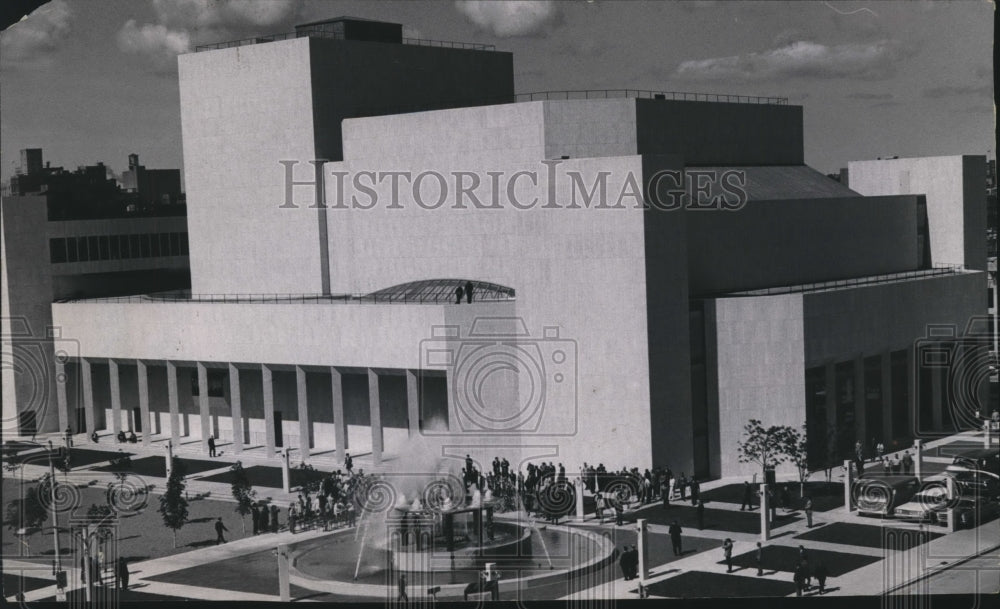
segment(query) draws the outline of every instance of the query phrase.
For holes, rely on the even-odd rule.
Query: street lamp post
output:
[[[59,531],[56,504],[56,492],[55,488],[56,480],[52,455],[54,448],[51,439],[48,442],[48,453],[50,484],[50,503],[52,520],[55,563],[57,579],[57,583],[61,582],[58,574],[62,571],[59,541]],[[62,587],[59,585],[59,591],[62,592]]]

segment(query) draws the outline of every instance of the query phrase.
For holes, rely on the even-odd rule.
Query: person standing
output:
[[[270,528],[272,532],[277,533],[279,528],[279,510],[276,504],[272,504],[269,506],[270,518]]]
[[[910,451],[905,451],[902,461],[902,465],[904,473],[904,475],[909,476],[912,469],[914,463]]]
[[[623,506],[621,500],[618,500],[614,502],[615,515],[616,519],[616,526],[623,526]]]
[[[794,585],[795,583],[796,595],[797,597],[801,597],[802,595],[804,584],[803,566],[800,562],[800,564],[796,566],[793,577]]]
[[[216,457],[216,447],[215,440],[214,436],[209,436],[207,441],[209,450],[209,457]]]
[[[456,299],[455,304],[461,304],[464,292],[463,288],[462,286],[458,286],[455,291],[455,293]]]
[[[623,545],[619,559],[619,564],[624,580],[630,580],[630,573],[629,566],[630,556],[629,546]]]
[[[600,524],[604,524],[604,520],[605,500],[602,494],[598,492],[595,497],[595,507],[596,515],[599,520]]]
[[[697,506],[699,498],[700,490],[700,486],[696,478],[692,477],[690,481],[690,486],[692,506]]]
[[[755,558],[757,565],[757,576],[763,576],[763,548],[762,543],[758,541],[756,544]]]
[[[221,516],[220,518],[219,516],[215,524],[215,528],[217,536],[216,544],[226,543],[223,533],[229,530],[223,524]]]
[[[472,304],[473,296],[473,291],[474,287],[472,281],[467,281],[465,285],[465,295],[468,303]]]
[[[682,529],[675,519],[668,529],[671,541],[673,552],[675,556],[681,556],[683,552],[682,549]]]
[[[251,503],[252,529],[253,535],[259,534],[260,526],[260,512],[258,507],[256,503]]]
[[[813,524],[813,507],[811,499],[808,495],[805,499],[804,510],[807,521],[807,528],[812,528]]]
[[[877,458],[881,458],[884,453],[885,448],[883,443],[880,440],[876,445],[876,450]]]
[[[125,557],[119,557],[117,568],[118,589],[121,591],[128,589],[129,585],[129,577],[130,575]]]
[[[352,476],[353,466],[353,460],[349,453],[345,453],[345,469],[347,470],[348,476]]]
[[[401,602],[408,603],[408,598],[406,590],[407,582],[405,572],[400,572],[398,580],[398,593],[397,602]]]
[[[753,490],[748,481],[744,481],[743,495],[743,499],[741,505],[740,511],[744,511],[744,509],[748,507],[751,511],[753,508]]]
[[[678,481],[680,488],[680,493],[681,501],[687,501],[687,489],[688,481],[685,474],[682,472]]]
[[[818,560],[813,570],[813,574],[817,580],[818,588],[818,592],[821,596],[825,591],[825,585],[827,577],[827,571],[825,565],[822,560]]]
[[[72,442],[72,431],[70,427],[67,427],[65,431],[65,440],[67,448],[72,448],[73,443]]]
[[[724,556],[727,568],[727,573],[732,573],[732,560],[733,542],[730,538],[726,538],[723,544]]]
[[[697,502],[696,508],[698,527],[699,531],[704,529],[704,513],[705,509],[703,501],[699,499]]]

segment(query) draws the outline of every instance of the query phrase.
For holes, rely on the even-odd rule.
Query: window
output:
[[[109,238],[110,259],[121,259],[120,240],[119,235],[111,235]]]
[[[185,256],[189,256],[188,241],[188,237],[187,233],[180,233],[180,255]]]
[[[165,257],[170,255],[170,242],[168,233],[161,233],[158,235],[160,246],[160,255]]]
[[[170,245],[170,249],[171,255],[176,256],[180,255],[180,233],[170,233],[169,236]]]
[[[150,252],[152,257],[161,257],[159,234],[149,234],[150,242]]]
[[[58,238],[54,239],[50,239],[50,263],[62,263],[66,262],[66,240],[62,238]]]
[[[141,257],[146,258],[150,257],[151,253],[150,248],[150,235],[147,233],[140,235],[140,245]]]
[[[141,256],[140,251],[140,235],[136,234],[128,235],[129,240],[129,244],[130,258],[137,258]]]
[[[78,262],[78,253],[76,239],[77,238],[69,237],[66,240],[67,262]]]
[[[109,245],[109,238],[107,235],[99,237],[100,260],[110,260]]]
[[[76,241],[77,242],[78,258],[80,262],[85,262],[91,260],[88,251],[88,241],[86,237],[78,237]]]
[[[99,236],[91,236],[87,238],[88,243],[89,255],[90,259],[94,261],[101,260],[99,246]]]

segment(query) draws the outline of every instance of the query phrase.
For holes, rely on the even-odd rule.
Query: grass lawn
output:
[[[812,549],[805,545],[807,558],[810,567],[814,567],[821,561],[825,564],[829,577],[837,577],[866,565],[879,561],[883,557]],[[797,547],[774,545],[769,545],[764,548],[763,565],[764,571],[779,571],[793,573],[799,561],[799,551]],[[756,573],[756,565],[755,550],[733,557],[733,566],[742,569],[747,569],[752,573]],[[717,564],[725,565],[725,561],[721,561]]]
[[[782,597],[795,593],[795,586],[789,577],[787,581],[730,574],[695,571],[689,571],[653,584],[648,587],[651,595],[665,597],[696,598],[761,597]]]
[[[166,458],[162,456],[150,456],[133,460],[131,468],[123,471],[127,471],[141,476],[166,478]],[[227,467],[231,465],[225,462],[191,459],[174,457],[174,462],[183,462],[187,470],[188,475],[194,475],[206,471]],[[91,468],[96,471],[109,472],[116,472],[116,467],[109,465]]]
[[[19,592],[28,592],[54,585],[56,583],[54,579],[47,579],[32,577],[28,575],[23,575],[15,570],[11,572],[7,572],[8,568],[6,566],[2,578],[4,595],[11,596]],[[26,571],[23,573],[30,573],[30,571]]]
[[[697,518],[696,509],[687,504],[673,502],[668,509],[659,504],[625,515],[631,517],[632,522],[639,517],[648,519],[651,524],[667,525],[676,520],[685,533],[697,534]],[[757,511],[747,511],[743,512],[730,510],[713,509],[706,504],[704,519],[705,529],[733,532],[748,533],[759,533],[760,515]],[[802,519],[793,514],[783,514],[779,512],[772,527],[781,527]]]
[[[282,488],[282,470],[278,467],[262,466],[257,465],[248,467],[244,470],[253,486],[279,489]],[[302,470],[291,468],[291,484],[293,488],[300,486],[311,480],[321,480],[330,474],[319,470]],[[227,471],[199,479],[203,481],[212,482],[220,482],[228,484],[232,483],[232,473]]]
[[[873,548],[883,548],[897,550],[908,549],[927,542],[943,535],[943,533],[901,529],[871,525],[836,522],[808,531],[794,537],[805,541],[811,540]]]
[[[820,481],[806,481],[804,490],[806,495],[812,498],[814,511],[823,512],[843,506],[843,487],[841,483]],[[743,484],[731,484],[710,490],[701,492],[701,499],[706,502],[714,501],[741,505],[743,497]],[[793,509],[800,509],[805,501],[799,497],[799,484],[795,482],[779,483],[779,488],[787,483]],[[754,497],[755,507],[759,507],[759,499]],[[780,492],[779,494],[779,509],[780,507]]]

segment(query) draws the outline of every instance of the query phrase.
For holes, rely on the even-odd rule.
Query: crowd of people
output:
[[[359,510],[365,509],[363,496],[367,484],[376,478],[365,474],[361,468],[355,473],[352,468],[346,473],[339,470],[323,477],[318,483],[308,484],[299,493],[298,498],[290,503],[288,509],[288,528],[293,533],[302,530],[321,527],[326,531],[343,526],[352,527],[356,524]]]

